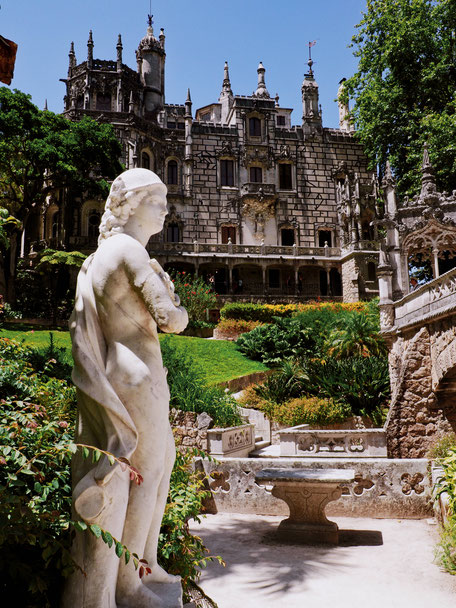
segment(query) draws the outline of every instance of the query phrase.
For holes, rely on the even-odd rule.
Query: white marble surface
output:
[[[113,182],[101,224],[98,250],[86,260],[80,271],[74,312],[70,321],[75,364],[73,378],[78,390],[78,424],[76,441],[106,450],[118,457],[128,458],[144,479],[140,486],[130,481],[129,476],[117,463],[112,467],[104,456],[95,464],[77,454],[73,463],[73,501],[74,517],[98,525],[109,532],[140,557],[147,560],[153,572],[141,580],[130,561],[128,565],[100,540],[87,533],[78,533],[73,549],[73,557],[86,574],[77,571],[72,575],[64,594],[63,608],[176,608],[182,604],[173,590],[180,580],[170,576],[157,565],[157,541],[168,492],[170,475],[175,457],[175,446],[168,418],[169,392],[157,334],[157,326],[165,332],[180,332],[187,326],[187,312],[181,307],[168,276],[155,260],[150,260],[145,248],[150,236],[161,231],[167,213],[166,188],[155,174],[145,169],[134,169],[125,172]],[[170,590],[170,599],[166,599],[166,584]],[[158,583],[160,595],[152,590]]]

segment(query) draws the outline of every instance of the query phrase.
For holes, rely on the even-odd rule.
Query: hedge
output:
[[[337,311],[367,311],[367,304],[363,302],[348,303],[328,302],[321,303],[315,302],[304,304],[299,303],[293,304],[280,304],[274,305],[268,304],[240,303],[232,302],[226,304],[221,310],[220,315],[222,320],[229,319],[241,319],[247,321],[257,321],[267,323],[272,323],[275,317],[288,318],[299,313],[314,309],[327,309]]]

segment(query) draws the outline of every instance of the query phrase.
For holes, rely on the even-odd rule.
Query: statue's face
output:
[[[167,211],[166,187],[160,185],[151,186],[134,192],[130,200],[138,198],[138,204],[134,212],[135,217],[148,226],[151,234],[156,234],[162,230]]]

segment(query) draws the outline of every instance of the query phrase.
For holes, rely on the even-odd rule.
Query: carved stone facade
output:
[[[227,63],[219,100],[193,112],[190,91],[183,105],[164,103],[165,55],[165,37],[162,29],[157,39],[151,22],[137,50],[137,70],[123,64],[123,46],[119,35],[116,61],[93,59],[94,40],[89,36],[87,60],[77,64],[73,43],[70,50],[64,114],[74,121],[86,115],[113,125],[122,144],[122,161],[127,168],[141,166],[154,170],[167,185],[170,213],[163,232],[149,244],[149,251],[160,263],[214,278],[216,290],[224,296],[239,299],[255,296],[272,299],[329,297],[349,300],[372,297],[378,293],[376,270],[378,259],[377,235],[371,223],[376,216],[377,186],[361,147],[354,139],[352,126],[345,120],[339,129],[323,128],[317,86],[311,60],[302,87],[302,119],[298,125],[291,125],[292,109],[279,106],[279,97],[271,98],[266,87],[264,66],[259,64],[257,91],[247,96],[233,94]],[[68,248],[89,251],[94,247],[82,228],[82,201],[62,201],[59,207],[59,222],[54,241]],[[351,273],[353,257],[357,260],[358,291],[352,288],[346,293],[340,277]],[[350,270],[343,271],[346,262]]]
[[[442,434],[456,429],[456,191],[451,194],[438,192],[426,147],[423,156],[421,192],[410,200],[397,201],[392,174],[388,168],[383,185],[386,193],[386,208],[384,218],[379,221],[386,227],[386,241],[381,247],[378,271],[380,295],[380,320],[383,334],[390,346],[389,362],[392,391],[391,407],[386,425],[389,456],[407,458],[424,457],[432,443]]]

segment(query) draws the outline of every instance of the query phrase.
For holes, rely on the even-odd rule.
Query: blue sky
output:
[[[366,0],[283,0],[279,3],[268,0],[232,0],[225,2],[210,0],[151,0],[155,34],[163,27],[166,35],[166,102],[171,103],[184,103],[188,86],[191,90],[194,110],[217,100],[221,89],[224,61],[228,60],[233,93],[242,95],[251,94],[256,87],[258,62],[262,61],[266,69],[266,84],[271,95],[279,94],[281,107],[293,107],[292,124],[300,124],[301,104],[300,90],[308,59],[308,41],[318,41],[313,48],[314,70],[320,90],[324,126],[338,127],[338,112],[334,102],[340,78],[352,75],[358,62],[347,47],[366,6]],[[19,44],[14,80],[10,86],[31,94],[34,102],[41,108],[47,98],[50,111],[61,112],[63,107],[64,84],[58,80],[67,76],[69,44],[74,41],[78,63],[86,59],[88,32],[92,28],[94,40],[94,58],[115,60],[117,36],[122,33],[124,63],[135,69],[135,50],[146,31],[149,0],[12,0],[0,0],[0,34]]]

